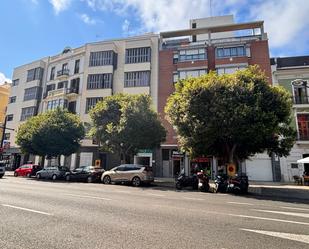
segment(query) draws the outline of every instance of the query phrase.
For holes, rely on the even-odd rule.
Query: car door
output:
[[[111,175],[113,181],[117,181],[119,182],[123,181],[124,176],[123,175],[123,174],[125,170],[125,165],[121,165],[117,167],[114,171],[112,175],[112,177]]]
[[[48,168],[44,168],[40,173],[41,177],[43,178],[47,178],[48,176]]]
[[[80,180],[82,177],[84,167],[79,167],[81,168],[75,168],[77,169],[73,170],[73,179],[78,180]]]

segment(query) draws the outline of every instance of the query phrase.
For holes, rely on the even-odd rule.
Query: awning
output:
[[[296,163],[309,163],[309,157],[304,158],[296,161],[298,162]]]

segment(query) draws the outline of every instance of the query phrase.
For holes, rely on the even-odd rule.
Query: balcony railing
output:
[[[299,134],[297,140],[302,141],[309,141],[309,135],[303,135]]]
[[[306,96],[302,97],[294,96],[293,99],[293,103],[296,104],[309,104],[309,97]]]
[[[67,88],[66,90],[66,94],[73,94],[71,93],[75,94],[79,94],[79,89],[77,88]]]
[[[65,69],[57,71],[57,77],[64,76],[69,76],[69,69]]]
[[[74,94],[79,94],[79,89],[77,88],[60,88],[62,89],[51,90],[47,92],[46,91],[43,95],[44,100],[47,97],[51,97],[59,95]]]

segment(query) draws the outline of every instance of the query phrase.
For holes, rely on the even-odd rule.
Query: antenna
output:
[[[211,18],[212,16],[212,0],[209,0],[210,16]]]

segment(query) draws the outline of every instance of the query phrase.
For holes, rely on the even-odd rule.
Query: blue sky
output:
[[[210,13],[210,0],[1,0],[0,6],[0,83],[11,78],[14,67],[24,64],[43,57],[60,53],[65,46],[77,47],[89,42],[114,38],[125,37],[152,31],[156,32],[176,29],[187,28],[190,18],[208,17]],[[212,0],[212,15],[234,14],[236,22],[259,20],[265,20],[265,30],[268,34],[271,56],[309,55],[309,20],[308,16],[309,10],[309,0]]]

